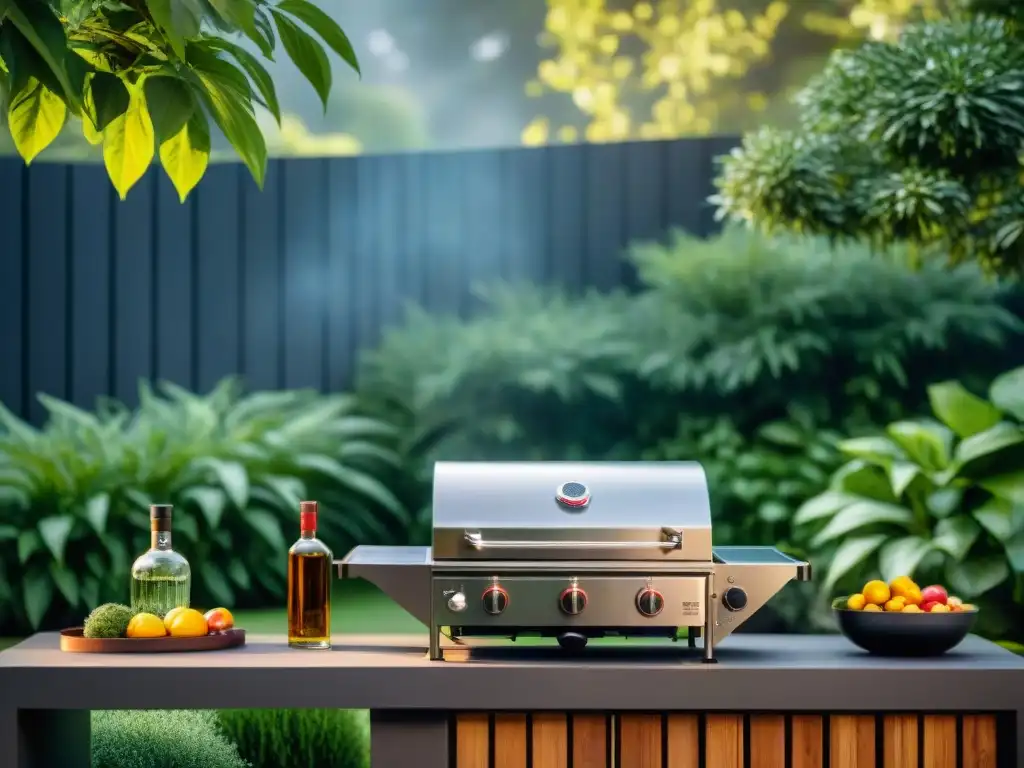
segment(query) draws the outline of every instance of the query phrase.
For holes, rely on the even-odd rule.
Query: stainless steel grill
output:
[[[713,547],[709,493],[704,470],[695,462],[617,463],[538,463],[438,462],[433,475],[433,547],[357,547],[338,563],[341,578],[366,578],[431,629],[430,658],[440,660],[442,627],[453,637],[553,635],[565,649],[581,649],[589,638],[613,635],[677,637],[679,628],[686,628],[690,647],[702,638],[704,661],[714,662],[714,647],[792,580],[810,580],[810,567],[771,547]]]

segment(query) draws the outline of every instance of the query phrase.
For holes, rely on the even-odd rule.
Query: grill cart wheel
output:
[[[578,652],[583,650],[587,644],[588,638],[584,635],[572,632],[568,632],[557,635],[557,640],[560,647],[569,652]]]

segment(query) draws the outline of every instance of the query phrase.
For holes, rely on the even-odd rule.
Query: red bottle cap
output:
[[[303,531],[316,531],[317,527],[318,501],[302,501],[300,504],[300,529]]]

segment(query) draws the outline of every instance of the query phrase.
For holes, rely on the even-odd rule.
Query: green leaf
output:
[[[272,550],[279,552],[285,551],[287,547],[278,521],[273,514],[264,510],[250,509],[244,512],[243,517],[246,523],[269,544]]]
[[[957,473],[961,476],[977,476],[981,474],[1001,474],[998,469],[994,470],[993,465],[998,463],[999,455],[1008,449],[1024,445],[1024,430],[1014,424],[1003,422],[963,440],[957,447],[954,456],[959,467]],[[1019,466],[1014,450],[1010,461],[1005,462],[1007,470]]]
[[[904,575],[912,577],[923,559],[933,548],[933,543],[916,536],[911,536],[887,543],[883,547],[879,555],[879,566],[881,578],[888,582],[900,576]]]
[[[96,146],[101,144],[103,140],[103,133],[96,130],[91,120],[86,117],[81,120],[81,125],[83,136],[89,144]]]
[[[276,13],[275,18],[279,36],[287,54],[299,70],[314,88],[320,98],[325,114],[332,83],[332,74],[329,61],[323,47],[313,38],[282,14]]]
[[[34,530],[28,530],[23,532],[19,535],[17,547],[19,563],[23,565],[42,547],[42,541],[38,533]]]
[[[103,156],[108,174],[121,200],[125,199],[130,189],[139,181],[149,168],[155,153],[155,135],[143,93],[136,89],[131,94],[130,103],[126,112],[112,121],[104,131]]]
[[[1024,367],[1020,367],[1002,374],[994,379],[990,386],[989,395],[992,404],[1003,412],[1013,416],[1020,421],[1024,421]]]
[[[1001,420],[1001,412],[990,403],[972,394],[958,382],[952,381],[929,386],[928,395],[933,412],[940,420],[962,438],[969,438],[993,427]]]
[[[936,548],[946,552],[957,561],[962,561],[981,533],[980,525],[971,517],[966,515],[959,515],[941,520],[937,523],[933,531],[932,542]]]
[[[833,517],[823,530],[812,539],[811,546],[816,548],[861,529],[879,524],[887,524],[908,529],[914,524],[914,516],[909,510],[895,505],[880,502],[861,500],[847,506]]]
[[[888,537],[882,534],[877,535],[847,539],[840,544],[832,558],[823,585],[823,590],[828,591],[842,578],[874,554]]]
[[[126,112],[130,103],[130,94],[124,82],[115,75],[96,71],[89,79],[85,95],[85,108],[82,122],[89,122],[96,132],[102,132],[112,121]]]
[[[0,525],[0,541],[12,540],[17,539],[19,533],[16,527],[9,525]]]
[[[806,443],[806,438],[800,430],[788,422],[782,421],[775,421],[763,425],[756,431],[759,437],[767,441],[783,447],[803,447]]]
[[[210,4],[221,19],[232,27],[241,31],[256,43],[259,37],[256,25],[256,4],[250,0],[210,0]]]
[[[50,574],[54,583],[67,602],[72,607],[77,607],[80,600],[80,594],[78,578],[74,573],[55,563],[51,563],[50,568]]]
[[[157,75],[146,78],[143,85],[144,94],[158,146],[180,133],[194,113],[196,107],[191,91],[183,82],[175,77]]]
[[[248,572],[243,562],[240,559],[236,558],[229,563],[227,570],[227,574],[231,581],[235,583],[240,588],[246,591],[251,588],[251,580]]]
[[[900,461],[894,463],[890,466],[888,471],[891,481],[891,485],[893,492],[897,497],[901,497],[916,480],[924,477],[921,468],[913,463]]]
[[[1024,531],[1020,531],[1005,543],[1005,549],[1006,555],[1012,569],[1019,574],[1024,573]]]
[[[204,562],[200,567],[200,571],[203,581],[203,586],[209,591],[211,596],[216,601],[222,605],[230,605],[234,604],[234,593],[220,569],[210,562]]]
[[[13,4],[8,10],[8,20],[21,34],[43,60],[60,86],[62,93],[54,95],[65,100],[67,108],[77,115],[81,109],[81,103],[87,71],[84,61],[69,49],[65,29],[46,3],[31,3]],[[37,79],[45,80],[40,74]]]
[[[42,539],[58,563],[63,563],[66,544],[74,524],[74,518],[68,515],[54,516],[41,519],[37,525]]]
[[[806,501],[796,512],[792,520],[793,525],[801,525],[819,520],[826,517],[830,517],[852,503],[861,500],[859,496],[831,491],[827,491]]]
[[[30,78],[25,88],[11,98],[8,110],[8,126],[16,148],[26,164],[30,164],[41,152],[55,140],[62,130],[67,114],[66,104],[61,98],[46,88],[36,78]]]
[[[248,474],[244,466],[236,462],[223,461],[217,459],[207,458],[196,461],[196,465],[209,469],[215,474],[218,481],[224,489],[230,501],[239,509],[244,509],[248,501],[249,493],[249,481]]]
[[[182,493],[183,500],[193,503],[199,508],[209,527],[215,529],[219,526],[228,501],[227,497],[224,491],[218,488],[197,486],[188,489]]]
[[[946,570],[948,583],[954,593],[964,598],[970,599],[978,597],[1003,583],[1010,575],[1010,569],[1005,558],[1001,556],[992,556],[982,559],[959,563],[950,563]]]
[[[90,611],[99,605],[99,583],[97,578],[93,577],[85,577],[82,582],[80,589],[81,603],[82,607]]]
[[[1005,499],[1014,504],[1024,505],[1024,471],[1020,471],[996,476],[979,480],[978,484],[987,491],[1000,498]]]
[[[162,167],[178,193],[180,202],[184,203],[190,193],[203,177],[208,166],[211,147],[209,128],[205,114],[197,110],[178,134],[160,145],[160,158]]]
[[[942,425],[908,421],[899,421],[888,426],[887,432],[892,440],[905,452],[907,456],[927,471],[932,472],[944,469],[949,465],[951,448],[954,436],[950,430]]]
[[[235,84],[221,72],[197,69],[196,72],[203,86],[202,98],[218,126],[246,165],[258,186],[262,189],[267,165],[267,152],[264,138],[244,93],[239,92]]]
[[[1024,508],[1016,507],[1006,500],[994,497],[971,512],[975,520],[994,538],[1004,544],[1024,529]]]
[[[86,502],[85,509],[85,516],[96,533],[102,535],[105,533],[110,504],[110,497],[106,494],[100,494],[93,497]]]
[[[390,512],[400,521],[408,521],[408,512],[394,494],[383,484],[375,478],[358,471],[346,467],[334,460],[324,456],[312,454],[296,456],[295,465],[303,469],[318,472],[332,479],[341,485],[375,502]]]
[[[167,40],[176,56],[181,60],[185,60],[185,41],[199,36],[202,16],[202,8],[198,0],[146,0],[146,4],[149,9],[155,25]]]
[[[281,112],[275,86],[271,75],[255,56],[239,46],[226,40],[212,39],[207,41],[207,46],[215,50],[221,50],[233,56],[255,85],[258,92],[262,98],[263,105],[274,117],[279,125],[281,121]]]
[[[329,16],[317,6],[305,0],[281,0],[276,7],[279,11],[286,12],[305,23],[317,33],[337,55],[341,57],[357,74],[361,74],[360,66],[353,47],[341,27]]]
[[[266,476],[262,480],[263,484],[275,494],[288,509],[298,509],[300,503],[305,495],[305,487],[301,480],[291,477]]]
[[[897,444],[885,437],[865,437],[842,441],[838,445],[839,450],[853,458],[859,459],[885,467],[895,460],[902,460],[906,458],[903,452]]]
[[[898,500],[893,493],[888,475],[884,468],[873,465],[858,459],[847,463],[834,474],[830,483],[831,490],[842,493],[847,493],[880,501],[894,503]]]
[[[26,616],[32,629],[37,629],[49,608],[53,597],[53,584],[47,572],[33,568],[23,578],[23,597]]]

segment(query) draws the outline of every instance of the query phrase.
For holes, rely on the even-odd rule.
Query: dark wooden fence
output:
[[[40,391],[88,407],[102,394],[134,402],[139,378],[164,379],[204,391],[225,375],[241,373],[251,388],[315,387],[340,390],[352,382],[357,350],[375,343],[384,327],[400,321],[408,301],[439,311],[466,312],[473,283],[496,279],[605,289],[631,282],[620,255],[630,240],[658,238],[673,225],[704,235],[715,227],[709,205],[714,157],[736,145],[735,137],[664,142],[273,161],[262,193],[239,164],[215,165],[184,206],[156,168],[121,203],[98,166],[38,163],[26,169],[17,158],[0,158],[0,403],[38,422],[44,414],[34,395]]]

